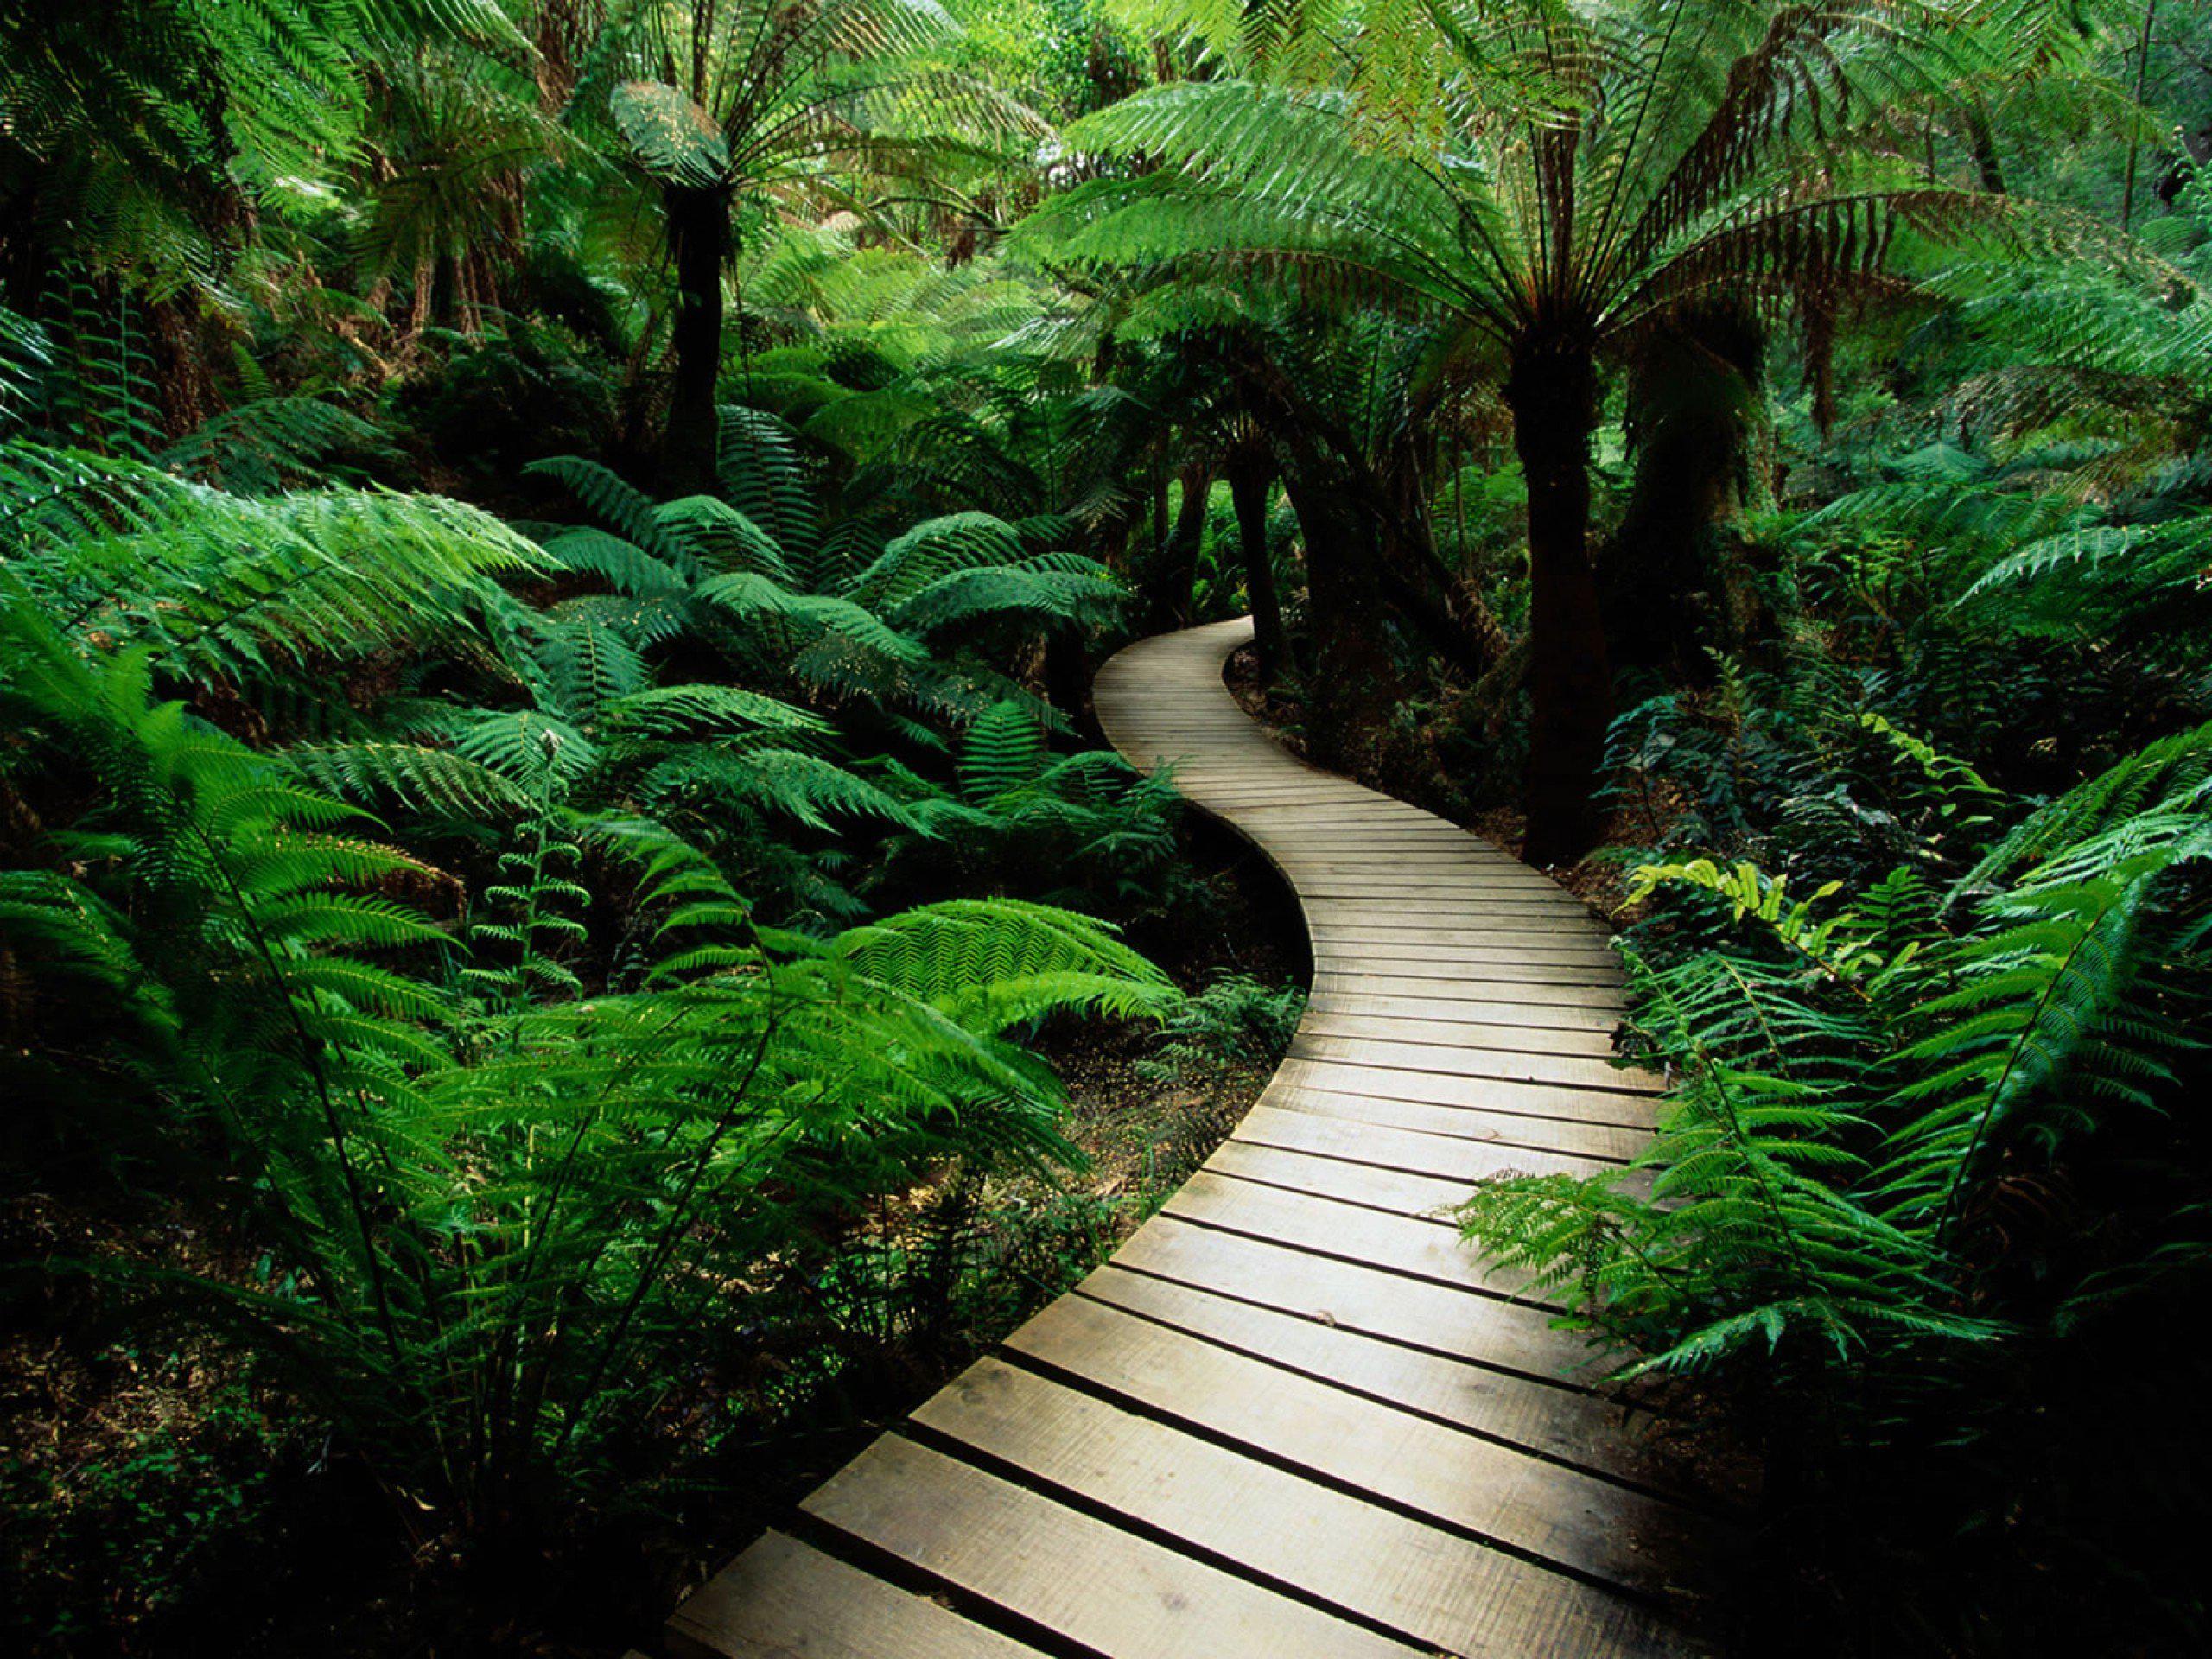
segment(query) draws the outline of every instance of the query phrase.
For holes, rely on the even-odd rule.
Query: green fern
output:
[[[970,803],[985,806],[1036,783],[1045,764],[1046,731],[1039,711],[1033,705],[1012,700],[998,702],[980,715],[965,734],[959,756],[959,777],[963,793]]]

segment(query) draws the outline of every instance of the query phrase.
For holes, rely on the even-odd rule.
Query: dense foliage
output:
[[[1132,633],[1251,612],[1250,701],[1307,753],[1510,839],[1615,911],[1632,989],[1622,1051],[1668,1075],[1661,1135],[1634,1172],[1495,1181],[1459,1212],[1472,1246],[1556,1288],[1637,1389],[1735,1422],[1767,1461],[1748,1651],[2192,1651],[2206,1636],[2188,1536],[2209,1465],[2194,1418],[2212,1162],[2200,1125],[2212,845],[2211,24],[2159,0],[1435,0],[1421,6],[1100,0],[29,0],[0,15],[0,1227],[11,1270],[0,1498],[30,1522],[7,1545],[7,1637],[46,1652],[353,1642],[360,1652],[608,1650],[638,1639],[721,1526],[757,1525],[836,1449],[1090,1263],[1205,1147],[1288,1040],[1301,997],[1219,943],[1223,859],[1088,724],[1089,670]],[[251,1559],[278,1537],[378,1566],[281,1614]]]

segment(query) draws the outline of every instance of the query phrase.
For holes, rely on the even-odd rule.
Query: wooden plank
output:
[[[1430,936],[1448,937],[1454,942],[1498,943],[1524,946],[1547,944],[1585,952],[1605,951],[1610,957],[1609,934],[1582,918],[1561,919],[1533,905],[1488,906],[1473,911],[1442,899],[1392,915],[1364,904],[1301,899],[1300,908],[1312,927],[1347,937],[1368,937],[1368,930],[1385,930],[1390,941],[1421,946]]]
[[[1604,1373],[1603,1359],[1587,1338],[1554,1327],[1551,1314],[1539,1308],[1469,1294],[1461,1288],[1404,1276],[1370,1263],[1319,1256],[1278,1241],[1199,1226],[1167,1211],[1150,1221],[1117,1250],[1111,1261],[1117,1267],[1516,1375],[1549,1386],[1583,1389]]]
[[[1338,805],[1369,805],[1382,798],[1349,780],[1299,766],[1285,766],[1275,757],[1257,752],[1225,759],[1209,747],[1177,768],[1177,776],[1185,781],[1260,792],[1305,790]]]
[[[1363,1333],[1345,1324],[1269,1308],[1109,1262],[1084,1280],[1078,1293],[1235,1351],[1382,1401],[1425,1414],[1603,1477],[1714,1503],[1725,1510],[1740,1509],[1741,1490],[1712,1491],[1703,1466],[1671,1455],[1669,1441],[1651,1431],[1661,1421],[1608,1395],[1572,1389]]]
[[[1647,1070],[1618,1068],[1608,1059],[1573,1055],[1546,1055],[1502,1050],[1405,1042],[1382,1039],[1343,1038],[1301,1031],[1287,1051],[1292,1058],[1385,1068],[1397,1071],[1423,1071],[1459,1077],[1570,1086],[1586,1090],[1655,1095],[1663,1091],[1662,1079]]]
[[[1654,1102],[1647,1096],[1548,1084],[1524,1084],[1478,1076],[1406,1071],[1366,1065],[1293,1058],[1279,1068],[1275,1077],[1288,1084],[1332,1091],[1512,1114],[1622,1125],[1649,1130],[1655,1117]]]
[[[1468,1185],[1509,1173],[1590,1175],[1620,1172],[1619,1163],[1567,1152],[1505,1145],[1491,1140],[1443,1135],[1275,1106],[1262,1100],[1237,1124],[1231,1141],[1426,1175],[1459,1184],[1463,1198]]]
[[[1310,1004],[1300,1029],[1307,1035],[1377,1039],[1395,1043],[1414,1042],[1430,1045],[1609,1058],[1612,1053],[1611,1027],[1540,1025],[1522,1021],[1491,1021],[1466,1016],[1357,1014]]]
[[[1080,1492],[1086,1499],[1402,1633],[1426,1650],[1477,1656],[1668,1652],[1685,1638],[1649,1613],[1540,1567],[1116,1408],[1053,1381],[995,1361],[983,1361],[933,1401],[922,1415],[932,1429],[1050,1484]]]
[[[1395,1028],[1423,1021],[1529,1027],[1611,1035],[1623,1018],[1621,1009],[1573,1001],[1548,1002],[1502,996],[1447,996],[1414,991],[1395,995],[1316,985],[1309,997],[1307,1012],[1389,1022]]]
[[[1316,966],[1316,988],[1344,980],[1426,980],[1440,988],[1495,994],[1496,988],[1506,987],[1532,1001],[1560,1000],[1579,1003],[1593,997],[1618,997],[1625,978],[1618,960],[1580,966],[1520,963],[1484,963],[1440,959],[1427,952],[1389,953],[1344,948],[1335,963]]]
[[[1315,939],[1344,946],[1347,954],[1392,957],[1410,956],[1440,963],[1512,963],[1535,965],[1596,966],[1618,971],[1618,960],[1603,943],[1504,935],[1495,929],[1455,925],[1432,931],[1407,929],[1378,923],[1348,922],[1332,919],[1312,925]]]
[[[1433,875],[1414,876],[1400,861],[1377,859],[1363,873],[1300,871],[1300,893],[1308,899],[1342,899],[1394,912],[1446,897],[1455,905],[1480,906],[1538,906],[1558,916],[1593,923],[1600,921],[1578,899],[1535,876],[1522,878],[1505,873],[1490,874],[1466,866],[1462,860],[1430,861]]]
[[[778,1532],[770,1531],[680,1605],[665,1627],[671,1651],[680,1659],[777,1659],[802,1654],[814,1659],[1034,1659],[1037,1651]]]
[[[1399,849],[1420,852],[1452,851],[1478,855],[1491,845],[1445,820],[1379,797],[1357,808],[1337,809],[1332,816],[1363,830],[1363,839],[1348,840],[1329,822],[1311,823],[1300,837],[1312,853],[1332,853],[1340,857],[1353,848],[1370,866],[1389,853]],[[1296,821],[1281,821],[1270,827],[1296,834],[1300,830]],[[1510,855],[1491,848],[1498,860],[1510,862]]]
[[[1609,947],[1612,931],[1579,907],[1566,907],[1540,895],[1407,894],[1384,899],[1353,894],[1319,894],[1298,882],[1300,908],[1313,919],[1333,925],[1383,927],[1414,935],[1481,931],[1506,928],[1520,931],[1545,930],[1580,948]]]
[[[1326,919],[1333,925],[1385,927],[1415,935],[1508,928],[1524,930],[1541,928],[1555,932],[1562,940],[1586,949],[1594,945],[1609,949],[1612,931],[1578,906],[1569,907],[1538,894],[1408,894],[1382,899],[1371,896],[1318,894],[1300,885],[1300,907],[1317,921]]]
[[[1662,1588],[1667,1562],[1688,1560],[1696,1529],[1681,1506],[1487,1439],[1240,1354],[1084,1297],[1057,1300],[1007,1338],[1009,1350],[1166,1417],[1180,1426],[1412,1510],[1525,1555],[1581,1574],[1647,1592]]]
[[[1545,903],[1489,903],[1471,906],[1440,899],[1391,911],[1362,901],[1301,899],[1300,907],[1313,925],[1354,938],[1377,935],[1390,942],[1427,947],[1499,942],[1529,947],[1547,939],[1560,948],[1612,958],[1610,933],[1582,914],[1554,913]]]
[[[1382,833],[1382,842],[1353,842],[1326,835],[1310,836],[1301,859],[1319,879],[1351,883],[1413,877],[1436,869],[1452,879],[1480,881],[1573,896],[1552,878],[1522,862],[1498,846],[1443,820],[1429,817],[1416,824],[1395,824]]]
[[[1595,934],[1602,943],[1611,937],[1612,928],[1575,900],[1532,889],[1501,887],[1486,890],[1364,892],[1345,889],[1340,885],[1330,891],[1317,891],[1303,876],[1297,880],[1303,904],[1319,910],[1371,915],[1376,924],[1402,926],[1414,931],[1434,931],[1481,925],[1508,919],[1550,922],[1580,934]]]
[[[1548,1151],[1616,1164],[1627,1162],[1649,1144],[1648,1128],[1484,1111],[1479,1109],[1388,1099],[1297,1085],[1287,1088],[1272,1087],[1261,1099],[1270,1109],[1372,1126],[1419,1132],[1439,1139],[1462,1138],[1514,1150]]]
[[[1503,1299],[1512,1294],[1508,1274],[1492,1273],[1446,1224],[1229,1177],[1202,1167],[1166,1202],[1162,1212],[1190,1222],[1290,1246],[1315,1254],[1372,1266],[1480,1295]],[[1530,1298],[1527,1304],[1540,1309],[1547,1305]]]
[[[1280,802],[1309,803],[1316,806],[1348,806],[1358,804],[1358,798],[1328,781],[1310,781],[1297,775],[1273,781],[1179,769],[1175,775],[1176,785],[1192,795],[1232,801],[1236,804],[1271,804]]]
[[[1651,1409],[1637,1397],[1652,1392],[1630,1385],[1590,1394],[1359,1332],[1344,1324],[1273,1309],[1109,1263],[1094,1271],[1077,1292],[1250,1356],[1519,1446],[1645,1491],[1676,1499],[1709,1518],[1712,1542],[1724,1542],[1751,1519],[1760,1491],[1756,1470],[1707,1428]]]
[[[1216,1149],[1201,1167],[1219,1174],[1385,1212],[1449,1225],[1447,1212],[1466,1200],[1473,1188],[1470,1181],[1343,1159],[1233,1136]]]
[[[1316,982],[1332,976],[1394,976],[1426,975],[1441,982],[1474,988],[1560,988],[1571,991],[1614,992],[1621,987],[1623,978],[1616,964],[1602,962],[1572,963],[1513,960],[1511,952],[1491,953],[1504,959],[1486,960],[1465,954],[1444,960],[1427,953],[1393,951],[1382,947],[1313,939]]]
[[[1482,977],[1462,977],[1457,971],[1422,974],[1392,963],[1316,969],[1311,988],[1317,999],[1337,994],[1377,997],[1396,1004],[1430,1001],[1510,1001],[1517,1005],[1602,1012],[1618,1020],[1626,1007],[1618,972],[1603,976],[1602,982],[1579,985],[1516,981],[1491,974]]]
[[[1301,864],[1322,885],[1363,888],[1377,884],[1413,882],[1431,876],[1450,882],[1478,885],[1485,890],[1548,895],[1580,906],[1583,901],[1555,882],[1486,842],[1446,826],[1447,845],[1421,844],[1379,852],[1364,842],[1348,844],[1332,837],[1313,839],[1301,856]]]
[[[1405,971],[1404,964],[1422,964],[1438,976],[1468,980],[1564,983],[1609,987],[1623,982],[1618,961],[1601,949],[1556,946],[1507,935],[1492,935],[1486,944],[1430,947],[1392,933],[1371,937],[1333,925],[1309,925],[1309,938],[1332,958],[1328,969],[1395,974]]]
[[[1317,874],[1363,880],[1386,870],[1417,870],[1436,866],[1461,869],[1469,876],[1524,885],[1541,884],[1554,891],[1566,891],[1541,872],[1522,863],[1494,843],[1440,819],[1427,828],[1427,839],[1403,850],[1403,858],[1382,859],[1367,842],[1348,843],[1331,837],[1314,837],[1302,858]]]
[[[1298,820],[1307,829],[1322,832],[1334,826],[1355,826],[1373,830],[1379,838],[1377,843],[1358,842],[1364,851],[1395,842],[1425,846],[1434,843],[1463,844],[1470,838],[1465,831],[1431,815],[1379,796],[1371,796],[1357,804],[1333,808],[1327,816]],[[1306,838],[1316,846],[1331,838],[1316,833]],[[1277,812],[1284,809],[1258,808],[1255,814]]]
[[[1257,750],[1224,756],[1216,744],[1200,738],[1205,745],[1179,771],[1179,775],[1195,782],[1268,791],[1295,788],[1311,790],[1339,804],[1364,805],[1382,799],[1357,784],[1322,771],[1304,767],[1276,753]]]
[[[1650,1173],[1531,1149],[1517,1149],[1483,1176],[1471,1179],[1399,1167],[1243,1135],[1241,1129],[1211,1154],[1202,1167],[1220,1175],[1386,1213],[1455,1227],[1452,1213],[1471,1196],[1480,1180],[1516,1170],[1522,1173],[1614,1173],[1622,1190],[1638,1194],[1649,1192]],[[1487,1275],[1487,1285],[1521,1294],[1521,1275],[1501,1269]]]
[[[1380,798],[1361,786],[1328,772],[1303,766],[1277,753],[1255,752],[1245,756],[1224,757],[1211,744],[1202,758],[1192,760],[1181,774],[1194,780],[1260,789],[1300,788],[1320,791],[1340,802],[1365,804]]]
[[[894,1436],[885,1436],[804,1502],[807,1513],[913,1566],[1091,1649],[1121,1659],[1189,1659],[1197,1655],[1266,1655],[1285,1659],[1402,1659],[1416,1650],[1121,1529],[946,1455]]]

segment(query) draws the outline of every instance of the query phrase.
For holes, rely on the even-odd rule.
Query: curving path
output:
[[[1435,1212],[1498,1170],[1586,1170],[1630,1159],[1648,1131],[1656,1080],[1608,1063],[1619,996],[1602,928],[1547,879],[1443,820],[1296,760],[1244,716],[1221,683],[1222,663],[1250,633],[1244,621],[1145,639],[1111,659],[1096,681],[1096,710],[1114,745],[1140,766],[1171,761],[1181,792],[1249,836],[1297,889],[1314,944],[1314,995],[1287,1061],[1229,1141],[1103,1267],[1011,1336],[807,1498],[791,1531],[770,1533],[683,1605],[668,1627],[678,1654],[932,1659],[1097,1655],[1120,1659],[1366,1659],[1366,1656],[1581,1656],[1694,1651],[1679,1584],[1728,1523],[1610,1406],[1583,1386],[1592,1359],[1539,1301],[1484,1275]]]

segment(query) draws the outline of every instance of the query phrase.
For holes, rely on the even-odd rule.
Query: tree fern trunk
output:
[[[1980,188],[1990,194],[2006,194],[2006,182],[1986,106],[1978,94],[1968,95],[1961,108],[1962,121]]]
[[[1390,586],[1392,602],[1407,622],[1428,638],[1434,649],[1471,679],[1478,679],[1502,658],[1513,643],[1478,588],[1447,564],[1437,547],[1425,494],[1426,486],[1421,469],[1407,460],[1391,469],[1383,521],[1382,571]]]
[[[217,411],[221,403],[200,342],[200,305],[197,296],[188,289],[179,296],[150,302],[148,308],[151,349],[164,427],[172,439],[195,430]]]
[[[1756,318],[1738,307],[1712,307],[1689,312],[1641,349],[1631,376],[1628,400],[1629,435],[1637,457],[1634,482],[1621,523],[1598,562],[1611,661],[1617,668],[1648,667],[1678,679],[1708,679],[1712,664],[1702,647],[1717,638],[1730,651],[1738,650],[1757,628],[1758,609],[1732,549],[1752,481],[1753,448],[1759,436],[1764,334]]]
[[[1307,584],[1306,615],[1313,648],[1307,691],[1309,741],[1316,760],[1353,770],[1397,694],[1396,677],[1385,639],[1379,593],[1376,524],[1363,502],[1340,490],[1315,485],[1310,474],[1294,468],[1285,480],[1305,544]]]
[[[1226,472],[1240,538],[1247,594],[1253,617],[1259,680],[1263,687],[1272,683],[1283,661],[1283,627],[1280,601],[1268,542],[1267,514],[1274,468],[1266,454],[1256,446],[1244,445],[1230,450]]]
[[[1178,474],[1179,501],[1154,571],[1147,600],[1154,628],[1161,631],[1188,626],[1192,620],[1193,590],[1205,525],[1212,474],[1203,461],[1186,464]]]
[[[1611,688],[1601,611],[1588,549],[1590,507],[1589,449],[1598,416],[1594,366],[1587,345],[1540,339],[1518,344],[1504,390],[1528,490],[1531,589],[1530,659],[1531,723],[1524,856],[1539,865],[1571,861],[1597,842],[1603,822],[1592,798],[1611,712]]]
[[[671,397],[660,457],[658,485],[665,496],[705,492],[714,479],[717,435],[716,391],[721,357],[723,308],[721,278],[730,238],[729,202],[721,190],[670,186],[663,192],[677,286],[677,308],[671,342],[674,361]]]

